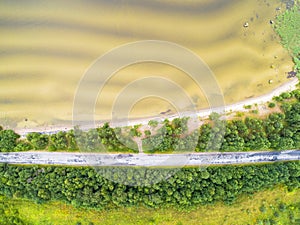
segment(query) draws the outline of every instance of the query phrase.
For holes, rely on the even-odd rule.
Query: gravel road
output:
[[[31,164],[54,165],[86,166],[143,166],[147,167],[158,166],[172,166],[176,167],[185,166],[202,166],[215,165],[240,164],[274,162],[296,160],[300,160],[300,150],[286,150],[288,151],[267,152],[269,151],[249,152],[230,152],[222,153],[216,152],[181,154],[116,154],[84,153],[49,152],[22,152],[0,153],[0,163],[19,164]]]

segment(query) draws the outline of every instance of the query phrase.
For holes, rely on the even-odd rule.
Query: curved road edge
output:
[[[230,152],[222,153],[218,152],[198,153],[174,154],[112,154],[90,153],[78,153],[56,152],[22,152],[0,153],[0,163],[17,164],[51,165],[85,166],[130,166],[153,167],[159,167],[196,166],[221,165],[238,164],[261,163],[287,161],[296,161],[300,160],[300,150],[287,150],[285,151],[265,151],[243,152]]]

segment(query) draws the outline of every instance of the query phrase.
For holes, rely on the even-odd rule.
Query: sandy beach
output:
[[[126,121],[95,121],[95,123],[90,123],[80,127],[80,129],[85,130],[103,125],[106,122],[110,122],[111,127],[121,127],[139,125],[146,126],[150,120],[162,121],[166,119],[172,120],[176,118],[181,117],[199,118],[200,121],[207,118],[212,112],[216,112],[222,115],[229,113],[243,112],[248,110],[244,106],[257,104],[258,105],[262,105],[272,100],[273,97],[279,95],[284,92],[288,92],[296,89],[296,86],[299,82],[298,78],[294,78],[283,84],[269,93],[258,97],[252,98],[247,99],[233,104],[221,106],[217,108],[209,108],[197,111],[198,112],[183,112],[173,115],[161,115],[154,117],[148,117],[128,120]],[[51,134],[56,133],[60,131],[67,131],[73,129],[76,124],[71,125],[57,125],[36,127],[36,128],[15,129],[15,131],[24,137],[28,133],[34,132],[38,132],[47,134]]]

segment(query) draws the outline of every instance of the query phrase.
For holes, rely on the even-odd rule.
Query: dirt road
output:
[[[290,150],[286,151],[270,152],[265,151],[253,152],[230,152],[224,153],[214,152],[202,153],[180,154],[117,154],[77,153],[55,152],[24,152],[0,153],[0,163],[19,164],[31,164],[54,165],[86,166],[143,166],[148,167],[159,166],[157,167],[170,166],[178,167],[185,166],[201,166],[216,165],[239,164],[259,163],[272,162],[295,160],[300,160],[300,150]]]

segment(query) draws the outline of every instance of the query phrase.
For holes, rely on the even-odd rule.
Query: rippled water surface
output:
[[[127,1],[116,0],[112,1],[51,1],[47,2],[33,1],[20,2],[16,1],[0,2],[0,119],[2,124],[13,124],[19,127],[58,123],[71,120],[73,99],[79,81],[92,62],[103,54],[120,45],[139,40],[163,40],[177,43],[195,52],[213,71],[224,94],[226,103],[231,103],[267,92],[286,81],[285,72],[292,70],[292,63],[288,54],[282,47],[270,23],[280,11],[285,9],[285,4],[275,0],[238,0],[160,1]],[[208,107],[204,95],[196,84],[183,72],[170,66],[154,63],[144,63],[130,66],[116,73],[101,92],[96,109],[97,118],[110,118],[110,113],[114,100],[125,86],[136,79],[146,76],[162,76],[172,80],[181,86],[197,104],[198,108]],[[173,107],[166,101],[156,97],[148,97],[136,104],[130,113],[131,117],[156,115]],[[137,92],[143,92],[146,87],[141,87]],[[246,28],[242,25],[246,22],[250,25]],[[269,84],[270,78],[274,82]],[[281,10],[275,9],[281,6]]]

